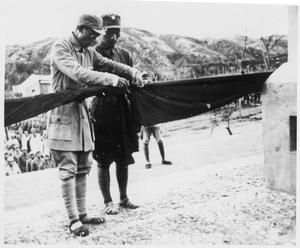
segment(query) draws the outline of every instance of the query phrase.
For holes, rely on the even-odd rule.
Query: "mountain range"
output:
[[[159,80],[164,80],[200,77],[241,70],[241,66],[245,67],[250,66],[252,70],[263,70],[265,65],[265,58],[269,59],[270,64],[276,60],[287,61],[287,36],[277,34],[259,39],[255,39],[239,35],[232,37],[221,39],[215,39],[210,37],[203,39],[199,39],[172,34],[157,35],[147,31],[133,28],[123,28],[118,44],[131,52],[133,56],[134,66],[142,71],[148,71]],[[47,39],[24,45],[10,45],[6,47],[5,70],[5,91],[11,90],[13,85],[18,85],[28,78],[32,74],[41,74],[46,75],[50,74],[50,55],[51,45],[58,38],[47,38]]]

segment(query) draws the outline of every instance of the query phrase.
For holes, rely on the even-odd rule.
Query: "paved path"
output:
[[[147,244],[154,245],[165,244],[170,245],[244,244],[242,245],[288,244],[295,245],[296,200],[295,196],[266,189],[263,176],[262,130],[261,121],[250,123],[236,123],[232,128],[234,135],[230,137],[224,127],[217,128],[210,139],[210,130],[189,130],[165,134],[166,157],[174,162],[172,166],[161,165],[157,146],[153,139],[150,145],[150,156],[154,167],[148,171],[144,167],[145,162],[142,153],[135,153],[136,164],[130,166],[130,175],[128,191],[130,199],[141,206],[138,210],[121,211],[117,216],[105,216],[106,224],[99,226],[90,226],[90,236],[83,238],[78,238],[69,234],[67,226],[67,217],[62,203],[56,169],[14,176],[5,180],[5,197],[4,240],[6,244],[59,244],[120,245],[127,244],[142,245]],[[88,210],[91,215],[96,215],[102,212],[103,203],[97,184],[96,167],[94,167],[88,180]],[[118,195],[113,165],[111,173],[113,198],[117,203]]]

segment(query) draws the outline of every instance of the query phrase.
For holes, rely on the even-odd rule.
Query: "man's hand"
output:
[[[131,84],[134,86],[139,87],[143,87],[144,85],[144,83],[142,79],[142,75],[139,71],[137,72],[136,72],[134,76]]]
[[[120,76],[116,87],[119,88],[120,88],[126,92],[127,90],[128,92],[129,81],[126,79],[121,77]]]

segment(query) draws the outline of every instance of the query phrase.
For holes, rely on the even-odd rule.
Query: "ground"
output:
[[[135,153],[136,164],[130,165],[128,192],[130,200],[141,207],[135,210],[122,210],[118,216],[104,215],[102,198],[97,185],[96,167],[93,168],[88,180],[88,191],[87,206],[89,215],[100,215],[106,217],[106,223],[98,226],[89,225],[90,235],[84,238],[75,237],[69,233],[67,218],[60,194],[59,183],[56,169],[20,175],[5,180],[4,244],[32,244],[74,245],[78,244],[99,245],[217,245],[225,244],[238,245],[296,245],[296,199],[295,195],[268,189],[264,178],[263,167],[263,156],[261,107],[243,111],[241,120],[235,115],[231,127],[233,135],[229,135],[223,123],[213,130],[212,137],[208,115],[203,115],[189,119],[164,124],[163,129],[166,158],[172,161],[173,165],[162,165],[157,146],[153,138],[150,143],[150,156],[153,167],[145,170],[145,160],[142,152]],[[112,186],[111,190],[114,201],[118,203],[118,192],[113,165],[111,171]]]

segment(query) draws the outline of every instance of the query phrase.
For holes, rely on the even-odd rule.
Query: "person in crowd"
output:
[[[15,155],[15,145],[9,145],[9,147],[8,145],[6,149],[9,155],[10,157],[11,155],[14,159]],[[16,161],[17,163],[17,160]]]
[[[25,131],[25,130],[29,133],[31,131],[32,127],[32,118],[30,119],[24,120],[22,123],[23,130]]]
[[[140,126],[135,123],[130,112],[133,106],[132,101],[129,94],[128,94],[102,98],[94,98],[91,104],[90,109],[92,118],[95,122],[95,149],[93,153],[93,158],[97,161],[98,173],[98,181],[100,190],[104,200],[106,214],[119,214],[119,207],[133,209],[138,208],[138,206],[130,202],[127,196],[128,172],[128,165],[135,162],[131,154],[138,150],[138,134]],[[103,56],[115,61],[132,67],[133,63],[131,54],[123,48],[117,46],[117,42],[120,36],[121,26],[121,19],[119,15],[115,14],[106,14],[102,16],[103,22],[103,26],[105,33],[100,36],[100,43],[96,46],[95,50]],[[110,165],[115,161],[116,169],[116,174],[118,185],[120,198],[120,202],[118,206],[113,203],[110,191]],[[95,70],[99,70],[96,66]]]
[[[19,159],[19,158],[22,154],[21,150],[19,146],[20,145],[16,145],[15,147],[14,145],[14,152],[13,156],[16,162],[18,163]]]
[[[50,155],[50,149],[48,148],[47,141],[47,132],[45,129],[42,134],[42,139],[41,137],[42,141],[42,144],[43,148],[42,153],[45,155]]]
[[[39,118],[40,124],[41,134],[44,134],[46,131],[46,122],[45,118],[46,120],[45,115],[47,114],[42,114],[44,115],[40,115]]]
[[[15,131],[16,137],[17,141],[18,140],[20,148],[22,148],[22,138],[23,130],[21,126]]]
[[[30,172],[33,171],[33,163],[35,159],[35,154],[32,152],[30,152],[29,155],[29,157],[26,163],[26,172]]]
[[[18,161],[18,156],[20,155],[19,152],[19,145],[17,144],[13,144],[9,146],[5,149],[8,151],[10,157],[11,155],[17,163]]]
[[[19,146],[19,141],[17,140],[15,132],[13,132],[15,131],[11,132],[10,136],[6,144],[8,150],[9,149],[10,149],[16,146]]]
[[[38,134],[35,128],[32,128],[31,131],[31,135],[29,139],[28,140],[28,149],[29,153],[31,150],[34,154],[38,151],[43,151],[43,145],[41,137],[39,133]]]
[[[41,124],[39,116],[38,116],[34,118],[33,118],[32,122],[32,126],[31,130],[34,129],[36,133],[40,135],[41,133]]]
[[[11,130],[14,132],[18,130],[21,125],[21,122],[18,122],[11,125]]]
[[[39,170],[43,170],[53,168],[55,168],[54,162],[52,161],[49,154],[46,154],[44,160],[42,164],[40,165]]]
[[[42,165],[44,161],[43,155],[42,155],[41,151],[36,151],[34,160],[33,161],[31,165],[32,165],[31,169],[33,170],[31,171],[38,171],[39,169]]]
[[[26,173],[27,172],[26,169],[26,165],[29,158],[26,147],[25,149],[22,149],[22,153],[19,157],[18,160],[18,164],[20,169],[22,173]]]
[[[4,168],[8,165],[7,160],[9,156],[9,152],[5,150],[4,155]]]
[[[23,134],[21,138],[21,146],[22,150],[25,149],[26,149],[27,153],[28,151],[28,146],[29,134],[27,130],[24,130]]]
[[[169,165],[173,164],[172,163],[172,162],[165,159],[165,152],[163,142],[162,140],[161,129],[159,125],[155,125],[151,126],[142,126],[141,131],[141,138],[143,141],[144,154],[146,159],[146,163],[145,168],[149,170],[152,166],[152,165],[150,161],[149,150],[149,145],[151,134],[155,138],[158,145],[162,160],[162,164]],[[142,75],[143,80],[145,85],[153,82],[149,76],[148,72],[143,72]]]
[[[92,152],[94,149],[93,132],[90,120],[86,100],[73,102],[56,108],[50,111],[49,120],[47,130],[48,146],[55,162],[59,169],[59,177],[61,181],[62,196],[64,201],[68,218],[70,222],[69,227],[70,232],[77,236],[88,236],[89,230],[84,224],[100,224],[104,222],[105,218],[92,217],[87,214],[86,203],[86,175],[90,172],[92,161]],[[56,40],[51,47],[51,57],[52,87],[55,92],[63,91],[67,89],[76,91],[86,87],[99,85],[115,87],[121,90],[126,91],[129,85],[129,80],[125,79],[125,76],[131,79],[130,83],[138,86],[142,84],[141,76],[141,72],[135,69],[110,60],[103,57],[92,48],[97,42],[98,37],[102,31],[102,19],[94,15],[82,15],[79,19],[75,31],[71,33],[69,37]],[[91,70],[97,66],[106,68],[105,73]],[[122,77],[117,75],[125,75]]]
[[[18,165],[17,164],[15,160],[12,156],[9,156],[7,159],[7,164],[8,164],[5,168],[5,176],[10,176],[12,175],[21,174],[21,172]]]

